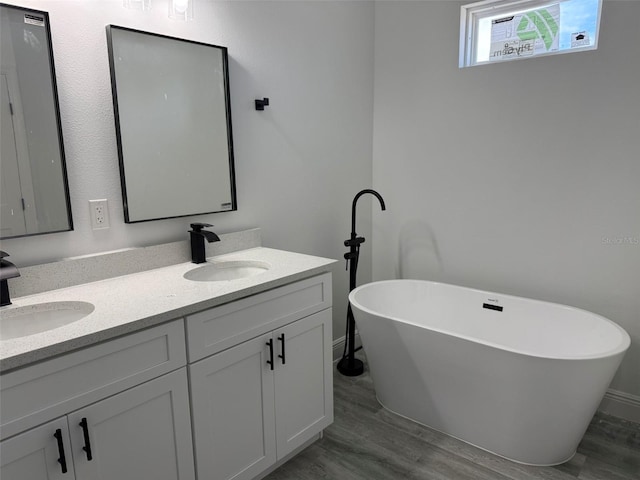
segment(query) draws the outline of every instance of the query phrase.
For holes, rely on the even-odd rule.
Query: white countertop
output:
[[[203,266],[187,262],[137,273],[12,299],[13,305],[0,309],[0,314],[7,309],[48,302],[75,301],[89,302],[95,306],[94,311],[83,319],[55,329],[21,338],[0,340],[0,372],[20,367],[64,353],[171,320],[299,280],[330,271],[335,260],[267,248],[258,247],[209,258],[208,261],[255,261],[270,264],[270,269],[261,274],[231,281],[201,282],[184,279],[183,275],[188,271]]]

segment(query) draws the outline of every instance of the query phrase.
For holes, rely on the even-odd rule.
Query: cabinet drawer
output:
[[[0,438],[4,439],[19,432],[45,422],[79,408],[185,365],[186,361],[183,320],[177,320],[68,354],[3,375],[0,387]]]
[[[298,319],[332,306],[331,273],[318,276],[297,282],[201,312],[187,317],[186,323],[187,331],[189,361],[193,362],[280,327]]]

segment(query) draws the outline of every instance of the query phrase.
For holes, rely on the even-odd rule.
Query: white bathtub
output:
[[[349,296],[379,402],[393,412],[513,461],[535,465],[552,465],[565,462],[572,457],[630,343],[629,335],[620,327],[604,317],[571,307],[433,282],[414,280],[392,280],[366,284],[353,290]]]

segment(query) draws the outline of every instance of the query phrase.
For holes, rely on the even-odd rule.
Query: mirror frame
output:
[[[137,223],[175,218],[181,218],[190,216],[237,211],[237,203],[235,173],[230,98],[228,58],[228,52],[227,47],[150,32],[135,29],[111,24],[106,26],[107,41],[114,115],[121,185],[125,219],[125,223]],[[189,44],[194,44],[218,49],[221,53],[224,85],[224,100],[226,120],[229,175],[230,185],[231,207],[223,210],[215,210],[185,213],[183,214],[132,220],[129,214],[124,156],[121,131],[120,108],[119,110],[112,31],[114,29],[131,32],[152,37],[157,37]]]
[[[62,178],[66,207],[68,228],[64,229],[18,235],[8,236],[4,237],[0,236],[0,239],[8,239],[29,237],[41,235],[74,231],[68,176],[60,111],[53,49],[49,15],[48,12],[20,6],[0,3],[0,8],[10,8],[34,15],[43,17],[45,22],[45,29],[46,35],[52,93],[55,110],[55,117]]]

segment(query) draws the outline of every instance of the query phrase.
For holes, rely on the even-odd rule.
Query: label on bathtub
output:
[[[489,303],[483,303],[483,308],[493,310],[502,312],[503,311],[503,307],[501,306]],[[493,300],[488,300],[491,301]]]
[[[231,202],[221,203],[221,210],[230,210],[232,208],[232,204]]]

